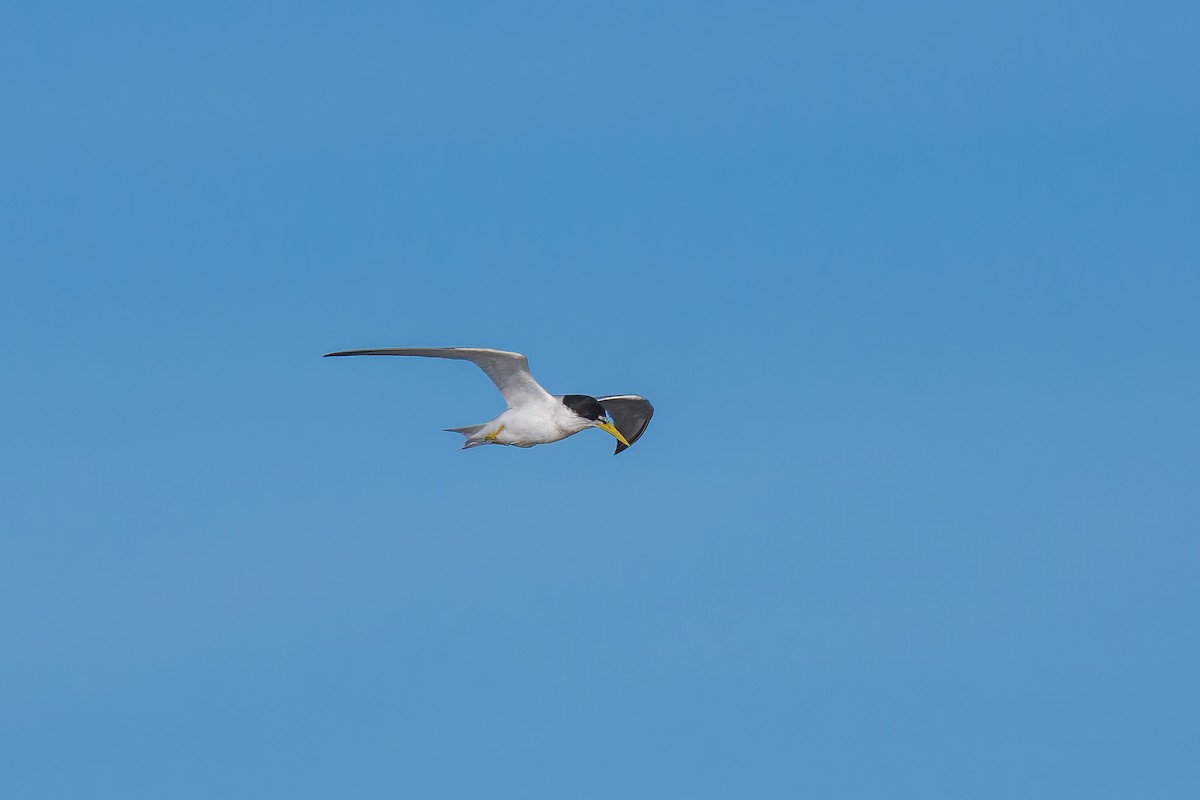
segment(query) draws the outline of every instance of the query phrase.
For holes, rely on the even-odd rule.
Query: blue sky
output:
[[[1197,10],[1185,3],[653,4],[164,4],[122,3],[12,7],[0,22],[1,333],[6,349],[0,444],[0,796],[17,798],[508,797],[1176,798],[1200,793],[1197,617],[1200,287]],[[450,344],[522,350],[550,392],[644,393],[658,413],[643,441],[617,459],[599,431],[536,449],[459,449],[446,427],[485,421],[501,408],[489,382],[469,365],[419,360],[320,360],[332,349]]]

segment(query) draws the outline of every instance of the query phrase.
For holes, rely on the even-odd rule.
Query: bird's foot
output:
[[[497,430],[492,433],[486,435],[485,439],[489,442],[495,443],[496,439],[504,429],[504,425],[501,425]]]

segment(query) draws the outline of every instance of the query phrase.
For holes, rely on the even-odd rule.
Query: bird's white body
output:
[[[562,396],[549,396],[544,400],[530,402],[508,409],[482,425],[452,430],[466,435],[465,448],[486,444],[495,444],[527,447],[561,440],[592,426],[590,422],[571,412],[562,402]]]

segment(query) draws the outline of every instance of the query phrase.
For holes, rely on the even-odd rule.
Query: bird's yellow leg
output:
[[[501,425],[497,430],[492,433],[485,436],[485,439],[490,442],[494,442],[495,440],[500,434],[504,429],[504,425]]]

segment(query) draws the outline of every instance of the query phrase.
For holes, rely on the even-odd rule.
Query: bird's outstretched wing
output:
[[[654,409],[648,400],[638,395],[622,395],[597,398],[616,427],[632,446],[644,433],[653,415]],[[618,441],[614,455],[626,450],[626,446]]]
[[[464,360],[470,361],[478,366],[495,384],[510,408],[526,403],[552,400],[551,396],[535,381],[530,372],[526,357],[520,353],[478,348],[390,348],[341,351],[324,354],[330,356],[383,355],[394,356],[409,356]]]

